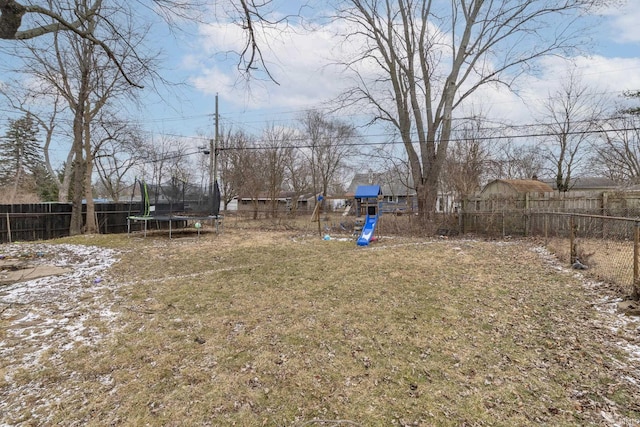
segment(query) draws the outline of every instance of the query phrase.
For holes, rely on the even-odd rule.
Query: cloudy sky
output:
[[[238,50],[243,37],[238,27],[222,22],[213,24],[199,26],[188,42],[183,39],[173,40],[173,45],[167,45],[167,53],[174,68],[172,72],[188,81],[192,87],[181,92],[182,97],[164,100],[145,113],[153,115],[148,124],[159,132],[174,132],[181,134],[213,132],[212,115],[214,111],[215,94],[219,94],[220,115],[223,125],[238,127],[257,134],[269,123],[289,124],[306,109],[321,107],[340,92],[347,84],[335,66],[330,65],[339,46],[334,22],[318,26],[311,33],[292,23],[286,32],[267,32],[264,53],[269,69],[280,85],[261,80],[244,81],[238,74],[235,66],[236,57],[225,52]],[[581,57],[569,58],[582,77],[582,82],[595,91],[617,97],[625,90],[640,89],[640,8],[635,0],[629,0],[620,7],[601,10],[598,19],[591,19],[592,43]],[[517,123],[530,124],[532,113],[562,82],[568,67],[566,59],[554,57],[541,62],[541,72],[534,76],[524,76],[518,81],[519,92],[518,96],[504,89],[486,88],[481,93],[483,113]]]
[[[317,18],[328,14],[321,9],[328,3],[322,0],[304,0],[310,4],[316,1],[316,7],[303,8],[302,12],[314,25],[314,32],[303,28],[298,20],[291,20],[286,28],[261,32],[263,53],[270,71],[279,84],[263,79],[244,80],[237,71],[237,56],[228,52],[239,51],[244,36],[240,28],[224,20],[224,8],[233,0],[216,0],[210,24],[186,24],[185,32],[171,34],[162,23],[154,26],[152,43],[164,50],[163,74],[168,80],[187,82],[186,86],[163,88],[161,97],[149,90],[142,99],[140,113],[131,111],[131,120],[139,121],[149,133],[193,137],[194,145],[202,142],[197,135],[212,136],[214,128],[215,95],[219,94],[220,117],[222,126],[239,128],[258,136],[267,125],[291,125],[306,109],[323,108],[348,85],[346,79],[333,64],[337,52],[344,52],[344,46],[334,34],[339,30],[338,23]],[[593,90],[617,98],[623,91],[640,89],[640,0],[622,0],[622,7],[601,10],[598,18],[590,18],[592,43],[582,56],[570,58],[582,76],[582,82]],[[567,69],[567,59],[553,57],[540,62],[541,71],[534,76],[522,76],[518,82],[518,95],[501,88],[483,88],[475,99],[484,114],[519,124],[531,124],[533,111],[562,83]],[[338,117],[358,123],[366,122],[367,118],[350,112],[341,112]],[[273,3],[291,8],[300,2],[277,0]],[[277,9],[276,13],[285,14],[298,13],[297,9]],[[383,134],[369,131],[372,139]]]

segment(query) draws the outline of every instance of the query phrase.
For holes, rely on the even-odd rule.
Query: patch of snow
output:
[[[0,356],[4,370],[4,381],[11,383],[14,375],[22,369],[33,369],[38,367],[43,357],[47,357],[51,360],[59,360],[62,353],[81,345],[94,345],[104,338],[97,328],[86,324],[97,320],[110,325],[117,317],[117,313],[111,309],[116,302],[111,298],[107,304],[104,295],[116,289],[119,285],[109,281],[106,270],[118,260],[118,253],[114,250],[90,246],[63,244],[21,243],[0,245],[0,254],[6,257],[25,258],[32,264],[46,264],[64,268],[70,271],[60,275],[44,277],[0,287],[0,317],[5,333],[0,341]],[[41,391],[36,383],[30,386],[13,392],[23,396],[22,402],[29,398],[42,399]],[[11,416],[23,409],[0,400],[0,413]],[[7,420],[3,415],[0,419],[0,427]]]
[[[640,381],[637,381],[639,380],[635,378],[630,376],[625,376],[624,379],[633,384],[640,387]]]

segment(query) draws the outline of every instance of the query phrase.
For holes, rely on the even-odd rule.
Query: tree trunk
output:
[[[83,230],[82,200],[84,195],[85,167],[84,155],[84,135],[86,118],[85,113],[86,102],[89,97],[89,73],[86,67],[81,70],[82,75],[78,92],[77,102],[75,104],[73,127],[73,149],[74,153],[73,162],[73,188],[72,209],[70,225],[70,235],[72,236],[81,234]]]
[[[69,234],[72,236],[82,234],[83,224],[83,219],[82,210],[83,206],[82,201],[84,193],[83,190],[83,183],[84,185],[83,174],[84,164],[82,156],[82,150],[80,145],[80,151],[76,150],[76,155],[73,162],[73,187],[72,208]]]
[[[90,108],[88,104],[85,108],[86,113],[84,123],[84,151],[85,155],[84,184],[84,191],[86,202],[86,215],[84,232],[90,234],[96,234],[98,230],[95,213],[95,205],[93,200],[92,183],[92,173],[93,159],[91,141],[91,135],[89,111]]]
[[[72,208],[69,234],[72,236],[81,234],[83,228],[82,207],[82,201],[84,194],[83,188],[84,184],[83,134],[84,104],[79,102],[74,115],[73,134],[74,132],[73,148],[74,154],[72,166],[72,179],[73,185]]]
[[[17,195],[19,187],[19,184],[22,179],[22,174],[23,176],[22,169],[22,159],[20,159],[16,174],[14,179],[14,183],[12,191],[12,193],[9,199],[9,203],[13,203]]]
[[[69,194],[70,182],[69,178],[65,178],[61,183],[61,184],[58,188],[58,202],[63,203],[67,203],[69,199]]]
[[[417,187],[416,190],[418,205],[418,213],[420,218],[426,223],[434,218],[437,200],[438,188],[437,183],[430,182],[427,179],[427,182]]]
[[[95,214],[95,204],[93,200],[92,186],[91,177],[92,176],[91,169],[92,171],[90,160],[85,158],[85,169],[84,176],[85,174],[84,185],[84,191],[86,202],[86,216],[85,221],[84,232],[90,234],[94,234],[98,232]]]

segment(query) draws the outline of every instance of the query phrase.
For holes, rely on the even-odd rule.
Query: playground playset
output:
[[[374,235],[381,213],[382,192],[380,185],[368,185],[357,187],[354,197],[356,206],[356,233],[360,231],[359,236],[356,242],[358,246],[366,246],[375,239]]]
[[[356,242],[358,246],[367,246],[372,242],[377,240],[376,231],[379,227],[379,220],[382,213],[382,205],[383,197],[380,185],[365,185],[358,186],[354,195],[354,203],[345,205],[343,217],[345,217],[351,213],[355,214],[355,222],[353,228],[353,235],[357,237]],[[316,204],[312,214],[311,222],[317,222],[319,235],[325,240],[332,240],[329,233],[332,229],[336,230],[337,224],[329,224],[329,216],[323,216],[323,202],[328,199],[319,194],[316,200]],[[350,226],[347,222],[339,222],[339,228],[343,231],[348,231]],[[321,223],[325,222],[324,229]]]

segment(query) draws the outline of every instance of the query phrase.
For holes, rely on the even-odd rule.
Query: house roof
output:
[[[355,198],[374,198],[382,194],[381,186],[377,185],[361,185],[356,188],[355,194]]]
[[[483,192],[490,186],[495,183],[502,183],[512,188],[515,192],[520,193],[547,192],[553,192],[553,188],[544,182],[537,180],[528,180],[506,179],[499,179],[488,183],[482,191]]]
[[[391,177],[387,174],[372,172],[366,173],[356,173],[353,178],[348,188],[347,194],[351,195],[355,194],[357,187],[363,185],[372,185],[375,183],[380,183],[382,194],[386,196],[401,196],[409,194],[415,194],[414,189],[408,189],[406,184],[405,186],[398,177]],[[411,186],[411,181],[410,179],[408,185]]]
[[[296,193],[292,191],[282,191],[275,195],[274,199],[283,201],[293,199],[297,195],[299,202],[315,198],[313,194],[305,194],[301,195]],[[266,192],[262,192],[257,195],[257,200],[272,200],[272,196]],[[255,197],[253,196],[245,194],[236,196],[238,200],[251,200]]]
[[[605,189],[618,187],[618,184],[614,181],[608,178],[604,177],[578,177],[576,178],[572,178],[569,183],[569,190],[575,190],[577,191],[584,190]],[[554,190],[558,188],[555,180],[544,180],[544,182],[548,183]]]

